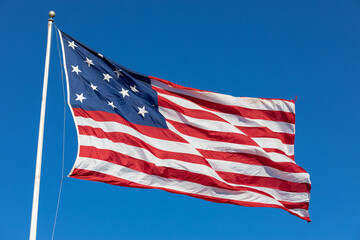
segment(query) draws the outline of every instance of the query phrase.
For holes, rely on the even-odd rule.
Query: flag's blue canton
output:
[[[157,94],[151,87],[150,80],[147,76],[137,73],[118,64],[105,57],[101,54],[91,49],[62,32],[63,43],[66,59],[66,68],[68,73],[70,105],[74,108],[80,108],[85,110],[102,111],[118,114],[130,122],[143,125],[165,128],[167,128],[165,120],[158,110],[158,101]]]

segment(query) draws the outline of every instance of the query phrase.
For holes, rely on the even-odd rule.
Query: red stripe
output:
[[[224,122],[225,122],[229,123],[224,119],[208,111],[206,111],[198,109],[190,109],[179,105],[161,96],[158,96],[158,103],[159,107],[161,107],[171,109],[182,114],[193,118],[210,120]]]
[[[260,156],[256,156],[260,161],[253,160],[255,156],[251,156],[247,159],[252,159],[248,162],[243,160],[246,154],[242,153],[235,153],[217,152],[208,150],[204,150],[198,149],[205,158],[223,160],[228,160],[238,162],[261,165],[263,164],[285,171],[292,172],[291,168],[283,165],[287,163],[282,163],[281,165],[271,164],[271,160],[266,160]],[[153,127],[139,125],[137,129],[140,133],[151,137],[155,137],[160,139],[173,141],[175,135],[176,140],[183,140],[177,142],[184,142],[188,143],[187,141],[181,138],[170,130],[166,129],[167,130],[165,135],[163,135],[164,131],[160,131],[155,133],[150,132],[158,129],[152,129]],[[96,111],[87,111],[77,108],[73,108],[75,116],[89,117],[94,120],[101,121],[109,120],[113,115],[119,116],[115,114]],[[120,117],[118,119],[114,119],[114,121],[125,125],[129,126],[128,122]],[[294,170],[301,172],[306,172],[300,167],[294,164],[297,168],[293,167]],[[285,155],[283,152],[276,149],[265,149],[271,152],[279,152]],[[286,155],[293,160],[294,156],[292,156]],[[211,154],[206,154],[207,151]],[[268,162],[267,164],[264,162]]]
[[[272,148],[263,148],[264,151],[270,153],[272,152],[277,153],[284,155],[293,160],[294,160],[294,155],[288,155],[284,152],[278,149]]]
[[[206,150],[200,149],[196,149],[202,156],[192,154],[184,153],[180,153],[162,150],[152,146],[140,139],[132,135],[126,133],[116,132],[105,132],[99,128],[95,128],[88,126],[78,126],[79,132],[80,135],[95,136],[95,137],[108,139],[114,142],[120,142],[129,145],[133,146],[140,147],[149,151],[155,156],[161,159],[174,159],[192,163],[201,164],[211,167],[206,159],[211,159],[229,161],[261,166],[267,166],[275,168],[282,171],[297,173],[301,172],[305,173],[306,171],[299,166],[293,163],[283,162],[285,163],[276,163],[265,157],[261,156],[244,153],[232,152],[225,152]]]
[[[237,173],[227,172],[216,171],[222,179],[223,179],[227,182],[235,184],[241,184],[251,186],[257,186],[270,188],[291,192],[310,192],[311,186],[310,184],[304,183],[296,183],[283,180],[275,178],[256,176],[251,176]]]
[[[105,132],[99,128],[95,128],[88,126],[78,126],[80,136],[81,135],[94,136],[99,138],[112,140],[112,142],[123,143],[133,146],[142,148],[147,150],[151,153],[158,158],[163,159],[173,159],[192,163],[201,164],[206,166],[211,167],[210,165],[204,157],[197,155],[185,153],[180,153],[162,150],[152,146],[148,144],[139,138],[129,134],[120,132]]]
[[[211,159],[229,161],[255,165],[262,166],[267,166],[275,168],[282,171],[291,172],[296,173],[301,172],[305,173],[306,171],[299,166],[293,163],[284,162],[282,163],[273,162],[273,161],[265,157],[246,153],[236,152],[224,152],[200,149],[196,149],[203,157],[196,155],[185,153],[179,153],[162,150],[152,146],[148,144],[142,140],[132,135],[126,133],[116,132],[105,132],[99,128],[95,128],[88,126],[84,126],[78,125],[79,134],[82,135],[95,136],[95,137],[108,139],[114,142],[119,142],[127,144],[133,146],[140,147],[148,150],[154,155],[159,158],[164,159],[173,159],[210,166],[206,159]]]
[[[258,193],[273,198],[270,194],[258,190],[245,187],[237,186],[233,186],[220,181],[212,177],[205,175],[191,172],[184,170],[175,169],[167,167],[158,166],[152,163],[139,159],[117,152],[109,150],[103,149],[98,149],[94,147],[80,146],[79,156],[82,157],[97,159],[101,160],[122,166],[129,168],[133,170],[147,174],[171,179],[188,181],[206,186],[220,188],[237,191],[249,191]]]
[[[264,110],[252,109],[231,105],[226,105],[208,101],[191,96],[166,90],[152,85],[152,88],[157,92],[178,97],[188,100],[200,105],[205,108],[214,111],[237,115],[245,118],[254,119],[260,119],[274,121],[286,122],[294,124],[295,122],[295,114],[288,112],[279,111],[271,110]]]
[[[275,138],[280,140],[285,144],[289,144],[294,145],[295,134],[286,133],[274,132],[268,128],[266,127],[253,127],[245,126],[247,127],[241,126],[236,126],[236,127],[247,135],[253,138]]]
[[[169,109],[173,110],[182,114],[193,118],[210,120],[214,121],[225,122],[229,124],[233,125],[226,120],[208,111],[201,110],[197,109],[192,109],[186,108],[175,103],[161,96],[158,96],[158,103],[160,107]],[[295,134],[285,133],[274,132],[266,127],[254,127],[234,126],[243,132],[250,137],[257,137],[276,138],[286,144],[294,144]]]
[[[203,129],[193,126],[166,119],[166,121],[170,123],[173,126],[180,132],[185,135],[202,139],[211,140],[209,141],[225,142],[230,143],[241,144],[260,147],[259,146],[259,145],[249,137],[245,135],[237,133],[231,132],[223,132],[207,130]]]
[[[282,171],[296,173],[307,173],[304,169],[294,163],[290,162],[275,162],[265,157],[246,153],[236,152],[225,152],[215,151],[209,150],[197,149],[199,153],[207,159],[221,160],[226,161],[235,162],[254,165],[271,167]]]
[[[290,172],[307,172],[296,164],[286,162],[282,163],[277,163],[268,158],[262,156],[237,152],[221,152],[213,151],[209,150],[197,149],[204,157],[208,159],[212,159],[230,161],[245,163],[249,164],[264,165],[268,166],[273,167],[280,170]],[[222,132],[206,130],[185,124],[166,119],[166,121],[176,128],[180,132],[188,136],[204,139],[212,141],[233,143],[259,147],[259,145],[250,138],[244,135],[235,133]],[[274,149],[265,148],[266,152],[274,152]],[[292,159],[293,159],[294,155],[285,155]],[[282,151],[276,151],[282,153]],[[259,160],[255,159],[259,157]]]
[[[126,133],[116,132],[105,132],[99,128],[95,128],[88,126],[78,126],[79,132],[80,135],[95,136],[95,137],[108,139],[114,142],[120,142],[129,145],[133,146],[140,147],[149,151],[155,156],[161,159],[174,159],[187,162],[205,165],[211,167],[206,159],[211,159],[229,161],[261,166],[267,166],[275,168],[282,171],[297,173],[301,172],[305,173],[306,171],[296,164],[287,162],[283,163],[276,163],[265,157],[245,153],[212,151],[210,150],[196,149],[202,156],[192,154],[184,153],[180,153],[162,150],[152,146],[140,139],[132,135]]]
[[[251,207],[267,207],[278,208],[283,209],[296,216],[300,218],[309,222],[311,221],[309,217],[305,217],[290,211],[290,209],[285,207],[280,206],[271,204],[267,204],[251,202],[233,200],[213,197],[208,196],[204,196],[196,194],[169,189],[161,187],[156,187],[144,185],[136,183],[123,179],[106,174],[101,173],[82,169],[77,169],[75,168],[70,177],[75,178],[86,180],[106,183],[119,186],[139,188],[152,189],[159,189],[167,191],[173,193],[186,195],[202,199],[209,201],[221,203],[226,203],[244,206]]]
[[[110,113],[101,111],[88,111],[78,108],[73,108],[74,115],[87,118],[90,118],[96,121],[103,122],[116,122],[130,127],[144,135],[164,140],[179,142],[183,142],[187,143],[188,142],[175,133],[168,129],[142,125],[131,123],[126,120],[119,115],[114,113]]]
[[[171,82],[163,79],[151,76],[148,77],[151,79],[156,80],[165,84],[171,87],[172,87],[183,90],[187,90],[201,92],[215,93],[217,92],[206,91],[208,90],[203,90],[192,88],[182,86]],[[276,98],[260,98],[260,99],[272,101],[270,100],[278,100],[285,101],[291,103],[295,103],[295,100],[291,100]]]
[[[287,208],[290,209],[303,209],[308,210],[309,206],[309,202],[294,202],[278,201],[282,204]]]
[[[232,190],[243,190],[257,192],[272,197],[271,195],[258,190],[242,187],[229,185],[214,178],[209,176],[188,171],[159,166],[149,162],[128,156],[124,154],[110,150],[102,149],[98,149],[94,147],[80,146],[79,156],[102,160],[127,167],[140,172],[153,175],[180,180],[184,180],[200,184],[207,186],[216,187]],[[274,178],[253,176],[248,176],[232,173],[217,172],[221,178],[228,182],[235,184],[239,184],[252,186],[265,187],[292,192],[308,192],[308,184],[290,182]]]

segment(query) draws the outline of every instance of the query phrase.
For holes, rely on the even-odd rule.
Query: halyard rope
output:
[[[54,223],[53,227],[51,240],[53,240],[57,221],[58,212],[60,203],[62,188],[63,180],[65,176],[64,175],[64,160],[65,150],[66,122],[66,100],[64,82],[64,75],[63,66],[61,58],[61,54],[59,45],[59,36],[57,30],[58,29],[55,23],[54,23],[56,35],[56,39],[58,52],[60,65],[61,71],[62,88],[63,94],[64,107],[63,110],[63,138],[62,142],[63,146],[62,153],[62,157],[61,178],[59,190],[58,198]]]

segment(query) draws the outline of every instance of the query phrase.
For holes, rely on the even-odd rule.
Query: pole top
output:
[[[56,13],[54,13],[56,12],[52,10],[50,11],[49,12],[49,16],[50,18],[54,18]]]

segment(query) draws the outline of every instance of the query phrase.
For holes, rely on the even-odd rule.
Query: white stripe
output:
[[[129,134],[135,136],[150,145],[154,147],[162,150],[175,152],[180,153],[187,153],[196,155],[201,156],[194,148],[194,144],[189,145],[189,144],[156,139],[143,135],[132,128],[122,124],[115,122],[98,122],[90,118],[79,117],[75,117],[76,123],[82,126],[88,126],[101,129],[105,132],[120,132]],[[232,171],[228,168],[224,169],[219,168],[219,171],[223,171],[236,172],[247,175],[254,176],[273,177],[288,181],[297,182],[301,182],[305,181],[302,178],[298,179],[299,178],[291,175],[301,174],[299,173],[289,173],[274,169],[275,170],[269,171],[274,168],[263,166],[265,167],[260,166],[244,164],[242,167],[238,167],[236,171]],[[212,146],[220,143],[215,141],[205,140],[208,145]],[[253,150],[255,154],[258,150],[257,146]],[[228,143],[224,143],[223,146],[229,145]],[[199,138],[193,138],[195,142]],[[240,163],[230,163],[235,165]],[[264,171],[264,167],[269,169],[265,170]],[[246,144],[245,148],[249,148]],[[269,175],[268,172],[273,173]],[[217,176],[211,175],[215,178]],[[110,149],[116,151],[118,150]]]
[[[240,185],[242,186],[254,189],[265,192],[269,194],[279,201],[294,202],[298,203],[303,202],[309,202],[310,198],[310,193],[304,192],[289,192],[276,189],[269,188],[263,187],[256,187],[252,186]]]
[[[180,142],[170,141],[155,138],[144,135],[134,129],[130,127],[117,122],[113,122],[109,121],[105,122],[99,122],[94,120],[90,118],[79,117],[75,117],[76,124],[80,126],[89,126],[95,128],[99,128],[106,132],[117,132],[126,133],[134,136],[140,139],[150,145],[161,150],[182,153],[187,153],[196,155],[201,156],[198,151],[193,148],[190,144]]]
[[[295,161],[287,156],[286,155],[274,152],[267,152],[267,153],[270,157],[272,161],[280,163],[283,162],[289,162],[294,163]]]
[[[106,132],[120,132],[129,134],[135,136],[150,145],[161,150],[174,152],[181,153],[187,153],[196,155],[201,156],[201,155],[193,146],[195,145],[190,145],[185,143],[175,142],[158,139],[152,138],[142,134],[132,128],[129,127],[120,123],[114,122],[98,122],[90,118],[79,117],[75,117],[75,120],[78,126],[89,126],[95,128],[99,128]],[[257,154],[259,150],[258,146],[254,148],[253,147],[252,152],[249,146],[245,145],[245,148],[248,154],[250,150],[253,154]],[[206,139],[206,143],[211,146],[213,145],[213,141],[207,140]],[[266,157],[267,153],[265,152],[261,155]],[[229,143],[225,143],[222,145],[226,145]],[[192,139],[198,139],[197,137]]]
[[[225,152],[239,152],[248,153],[252,154],[266,157],[270,159],[266,152],[263,152],[263,149],[257,147],[246,145],[237,144],[229,143],[225,143],[197,138],[188,136],[181,133],[176,129],[168,122],[168,127],[173,131],[185,139],[193,146],[198,149],[218,151]],[[292,182],[298,182],[305,183],[310,182],[309,175],[305,175],[302,173],[292,173],[284,172],[279,179],[280,179]],[[262,167],[243,174],[249,175],[269,177],[270,176],[276,178],[278,176],[272,176],[265,171],[261,171],[266,175],[262,175],[259,171]],[[256,168],[259,166],[253,165],[248,165],[254,167],[252,168]],[[292,176],[290,178],[284,176],[286,175]],[[280,171],[279,169],[275,171]],[[296,181],[293,180],[296,179]]]
[[[240,117],[235,115],[222,113],[219,113],[218,116],[220,116],[224,118],[228,121],[236,126],[243,127],[266,127],[270,129],[271,131],[275,132],[284,133],[295,134],[295,124],[280,122],[264,120],[256,119],[249,119]]]
[[[235,173],[247,175],[251,176],[255,176],[270,177],[298,183],[310,183],[309,177],[310,177],[308,173],[292,173],[279,170],[271,167],[254,165],[242,163],[225,161],[221,160],[212,160],[208,159],[210,164],[215,171],[219,171]]]
[[[301,183],[308,182],[306,178],[310,178],[307,173],[290,173],[281,171],[270,167],[230,162],[215,160],[208,160],[213,168],[213,169],[203,165],[191,163],[173,159],[159,159],[148,150],[140,147],[133,146],[123,143],[115,143],[108,139],[101,139],[93,136],[81,135],[79,137],[79,141],[81,145],[89,146],[93,146],[99,149],[106,149],[118,152],[139,159],[150,162],[158,166],[168,167],[176,169],[183,170],[206,175],[223,182],[225,181],[217,175],[216,171],[222,171],[238,173],[250,176],[271,177],[293,182]]]
[[[236,127],[233,132],[229,126],[233,126],[224,122],[214,121],[215,120],[198,119],[183,115],[174,110],[166,108],[160,107],[159,110],[162,115],[167,119],[178,122],[183,123],[203,129],[208,130],[214,131],[229,132],[242,134],[238,132]],[[256,148],[251,151],[245,152],[253,154],[267,157],[275,162],[295,162],[290,158],[283,154],[268,152],[263,151],[263,149]],[[292,153],[287,155],[293,155],[294,149],[293,145],[285,145],[280,140],[275,142],[279,145],[284,147],[276,147],[274,148],[279,149],[285,152]],[[265,144],[268,142],[262,141],[262,138],[254,138],[258,140],[254,142],[258,143],[263,144],[258,147],[263,147],[267,146],[269,148],[273,148],[272,142],[270,146]],[[278,140],[272,138],[269,140]],[[263,153],[259,155],[259,151]],[[284,149],[288,147],[290,149]],[[252,147],[249,145],[245,145],[247,146]],[[268,139],[267,137],[263,139]],[[248,138],[255,139],[250,137]]]
[[[92,146],[101,149],[111,150],[138,159],[149,162],[154,164],[158,167],[164,167],[171,168],[179,170],[184,170],[190,172],[201,174],[212,177],[220,181],[225,182],[213,169],[205,165],[187,162],[179,160],[173,159],[161,159],[157,157],[152,153],[148,150],[143,148],[129,145],[122,143],[115,143],[108,139],[102,139],[92,136],[83,135],[79,135],[79,139],[80,145],[85,146]],[[230,185],[236,186],[234,183]]]
[[[290,209],[290,211],[295,213],[301,216],[305,217],[309,217],[309,213],[308,210],[302,209]]]
[[[210,187],[195,183],[182,180],[171,179],[142,173],[126,167],[95,159],[79,157],[76,161],[76,168],[98,172],[120,178],[125,180],[144,185],[149,186],[179,191],[187,193],[196,194],[226,199],[267,204],[272,204],[282,206],[278,201],[267,196],[261,194],[248,191],[237,191],[224,189],[222,188]]]
[[[194,109],[206,111],[218,116],[228,122],[235,126],[246,127],[266,127],[275,132],[285,133],[289,133],[294,134],[295,132],[295,124],[284,122],[266,120],[258,119],[251,119],[242,117],[237,115],[220,112],[214,111],[209,110],[204,108],[197,104],[183,98],[165,94],[161,93],[157,93],[166,99],[171,102],[188,109]],[[164,107],[159,106],[163,109]]]
[[[282,151],[287,155],[294,155],[294,145],[290,144],[285,144],[281,142],[281,140],[274,138],[251,138],[262,148],[272,148],[277,149]]]
[[[171,109],[162,107],[159,107],[159,112],[167,119],[192,126],[206,130],[227,133],[237,133],[246,136],[244,133],[234,126],[228,123],[214,120],[202,119],[194,118],[183,114]]]
[[[245,97],[234,97],[230,95],[223,94],[212,92],[208,92],[192,90],[181,89],[170,86],[157,80],[151,79],[151,84],[160,88],[174,92],[183,94],[188,96],[192,96],[201,99],[216,103],[232,106],[237,106],[251,109],[262,110],[268,110],[288,112],[295,113],[295,105],[294,103],[278,99],[265,99]]]
[[[234,126],[228,123],[212,120],[203,119],[199,119],[187,116],[180,113],[174,110],[166,108],[160,107],[159,110],[162,115],[167,119],[199,128],[206,130],[219,132],[220,135],[227,132],[232,133],[236,133],[241,134],[248,137],[250,141],[252,140],[257,143],[259,147],[264,148],[273,148],[278,149],[282,151],[288,155],[294,155],[294,146],[290,144],[285,144],[281,142],[281,140],[274,138],[252,138],[248,135],[244,134],[238,129]],[[218,142],[222,142],[219,138]]]
[[[252,175],[257,172],[256,176],[261,176],[257,174],[263,172],[262,176],[267,177],[275,177],[283,180],[295,182],[304,182],[309,183],[306,178],[309,178],[309,174],[299,173],[291,173],[285,172],[272,168],[264,166],[265,167],[245,164],[240,167],[237,167],[237,171],[232,171],[228,168],[224,169],[216,169],[214,170],[236,172],[243,174]],[[177,122],[188,123],[207,130],[225,129],[228,124],[216,121],[208,120],[201,120],[186,116],[184,116],[179,113],[175,111],[170,109],[160,108],[161,115],[162,113],[166,119],[170,119]],[[272,148],[279,149],[283,151],[289,155],[293,155],[293,145],[283,144],[280,140],[276,139],[266,138],[252,138],[263,148]],[[182,134],[181,136],[191,143],[191,144],[197,148],[199,148],[196,142],[199,141],[203,144],[201,149],[206,149],[211,148],[217,145],[223,146],[225,148],[231,146],[235,146],[230,143],[225,143],[218,141],[214,141],[196,138]],[[254,154],[258,153],[259,148],[245,145],[248,150],[252,149]],[[234,166],[239,163],[225,161],[227,166],[229,164],[234,164]],[[246,165],[250,166],[254,169],[251,172]],[[266,153],[261,156],[269,157]],[[173,126],[169,128],[173,130]],[[177,134],[181,134],[178,130]],[[266,174],[271,171],[271,174]],[[228,132],[232,132],[231,130]],[[290,158],[291,162],[293,162]]]
[[[167,122],[168,128],[183,138],[193,146],[197,149],[210,150],[214,151],[227,152],[246,153],[265,157],[270,159],[270,157],[262,148],[255,146],[245,145],[233,143],[227,143],[215,141],[208,140],[194,137],[183,134],[177,130],[174,126],[171,125],[171,123]]]
[[[104,149],[113,151],[117,152],[142,160],[153,163],[157,166],[169,167],[174,169],[185,170],[190,172],[202,174],[214,178],[231,186],[238,186],[247,187],[259,190],[267,193],[273,196],[277,199],[282,201],[297,202],[301,202],[308,201],[308,193],[303,192],[296,193],[288,192],[271,188],[250,186],[238,184],[232,184],[225,181],[220,177],[217,174],[213,169],[208,167],[204,165],[185,162],[179,160],[167,159],[160,159],[156,157],[151,153],[145,149],[124,144],[118,143],[114,143],[107,139],[100,139],[93,136],[79,135],[79,141],[80,145],[85,146],[91,146],[95,147],[99,149]],[[75,162],[74,167],[78,168],[77,162]]]
[[[175,142],[149,137],[140,133],[132,128],[117,122],[98,122],[90,118],[78,117],[73,116],[78,126],[89,126],[95,128],[101,128],[105,132],[121,132],[130,134],[139,138],[148,144],[165,151],[170,151],[174,152],[187,153],[196,155],[201,156],[201,154],[193,148],[193,147],[186,143]],[[246,146],[244,151],[238,151],[240,152],[253,154],[262,156],[270,159],[275,162],[294,162],[293,160],[282,154],[276,153],[265,153],[259,154],[260,149],[256,147],[252,149]],[[203,122],[206,127],[210,130],[212,128],[211,126],[222,128],[226,128],[225,126],[217,125],[219,122],[208,120],[201,120],[201,122],[197,122],[200,120],[185,117],[190,120],[190,122],[194,121],[199,123]],[[161,113],[168,117],[172,116],[170,120],[179,121],[178,119],[175,119],[174,114],[170,114],[164,113],[168,111],[175,113],[178,112],[168,109],[160,109]],[[211,141],[209,144],[212,145]]]

